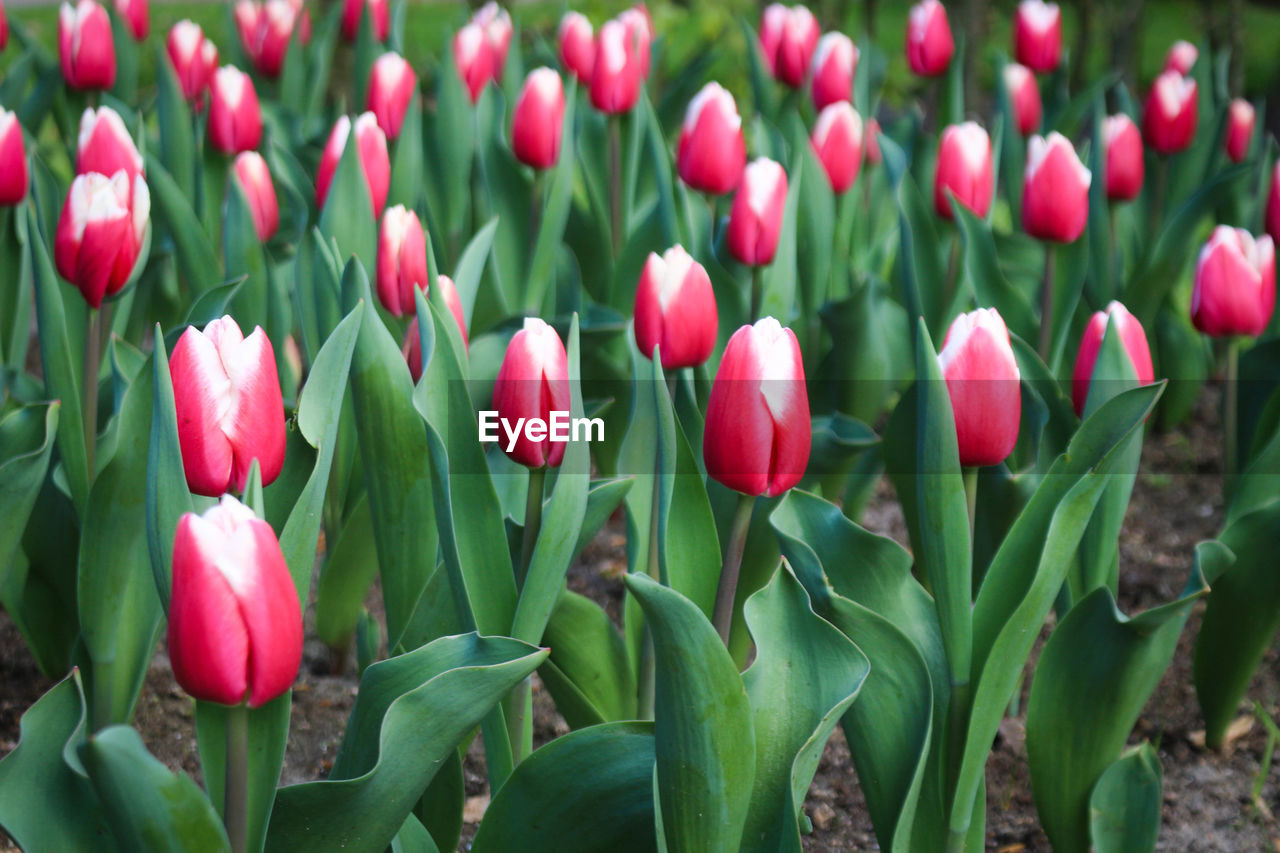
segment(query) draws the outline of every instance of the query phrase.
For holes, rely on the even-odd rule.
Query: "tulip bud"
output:
[[[1280,162],[1277,162],[1272,171],[1272,176],[1269,190],[1265,217],[1266,221],[1266,231],[1274,241],[1280,237]]]
[[[727,193],[737,186],[746,163],[746,149],[739,115],[732,95],[716,82],[705,85],[691,101],[686,111],[677,150],[677,164],[680,177],[691,188],[715,195]]]
[[[302,657],[303,626],[298,594],[275,533],[270,525],[233,497],[226,497],[202,514],[186,513],[179,519],[173,547],[172,591],[168,630],[168,651],[176,682],[193,698],[232,706],[246,703],[251,708],[258,708],[288,691],[296,678]]]
[[[1162,70],[1166,71],[1173,70],[1184,76],[1189,74],[1198,58],[1198,50],[1195,45],[1184,40],[1179,40],[1172,45],[1167,52],[1164,65]]]
[[[426,290],[428,278],[425,234],[417,214],[401,204],[388,209],[382,217],[377,253],[377,293],[384,307],[396,317],[415,312],[414,288]]]
[[[1047,137],[1033,136],[1029,142],[1022,197],[1022,218],[1024,231],[1039,239],[1063,243],[1074,242],[1083,233],[1088,217],[1088,193],[1092,175],[1080,160],[1070,142],[1055,130]]]
[[[1192,321],[1196,328],[1209,336],[1222,337],[1238,335],[1257,336],[1265,330],[1271,319],[1275,301],[1275,259],[1274,244],[1270,236],[1253,237],[1245,230],[1220,225],[1215,228],[1208,243],[1202,248],[1198,259],[1191,302]]]
[[[263,127],[261,109],[253,82],[249,75],[230,65],[226,65],[216,71],[210,85],[210,102],[208,122],[208,131],[211,144],[224,154],[235,154],[243,151],[256,149],[261,141]]]
[[[653,35],[652,19],[644,3],[638,3],[619,14],[618,20],[624,24],[629,40],[634,44],[639,67],[639,74],[641,81],[647,80],[650,74],[651,46]]]
[[[144,41],[150,33],[150,21],[148,0],[113,0],[116,11],[125,22],[133,39],[138,42]]]
[[[250,208],[259,240],[265,243],[277,232],[279,224],[279,213],[277,197],[267,163],[257,151],[244,151],[236,157],[233,168]]]
[[[1014,24],[1015,55],[1018,62],[1036,72],[1051,72],[1057,68],[1061,59],[1062,47],[1061,16],[1057,3],[1047,3],[1042,0],[1022,0],[1017,7]]]
[[[831,32],[822,36],[814,53],[810,75],[812,96],[815,109],[820,111],[830,104],[842,101],[852,101],[852,87],[859,56],[859,51],[848,36],[837,32]]]
[[[231,490],[244,491],[252,463],[257,458],[263,485],[271,484],[282,471],[286,444],[284,411],[273,346],[260,326],[246,338],[230,315],[210,322],[202,331],[188,326],[169,356],[179,437],[188,487],[195,493],[215,497]]]
[[[1104,140],[1106,155],[1106,193],[1108,198],[1114,200],[1130,200],[1137,197],[1143,185],[1145,168],[1142,139],[1137,127],[1128,115],[1122,113],[1107,117],[1104,124]]]
[[[570,407],[570,393],[566,352],[559,337],[553,328],[539,318],[525,318],[523,327],[510,341],[494,385],[493,404],[499,418],[513,424],[520,418],[537,418],[549,423],[553,411],[568,411]],[[513,461],[531,468],[560,466],[565,450],[565,442],[552,442],[549,436],[541,441],[533,442],[522,429],[513,449],[507,453]]]
[[[796,5],[788,9],[778,4],[773,4],[766,9],[761,23],[760,44],[771,72],[776,79],[793,88],[799,88],[806,75],[821,33],[818,22],[809,9],[802,5]]]
[[[78,288],[91,308],[98,309],[105,298],[119,292],[129,280],[139,255],[149,221],[150,201],[147,185],[139,174],[131,183],[128,173],[122,170],[109,177],[98,173],[78,174],[70,186],[55,233],[54,250],[56,266],[63,278]]]
[[[95,172],[104,175],[112,175],[118,171],[125,171],[130,181],[145,172],[143,159],[118,112],[105,106],[96,110],[89,108],[82,113],[77,144],[76,174]]]
[[[940,217],[950,220],[953,215],[947,193],[954,195],[957,201],[979,217],[985,217],[989,210],[994,192],[994,178],[991,143],[987,132],[975,122],[970,121],[962,124],[949,126],[944,130],[939,146],[934,189],[935,210]]]
[[[277,77],[282,70],[286,53],[295,28],[298,28],[298,44],[304,46],[310,39],[310,19],[302,0],[268,0],[263,4],[248,0],[238,0],[233,13],[239,35],[246,54],[260,73],[270,77]]]
[[[650,252],[637,287],[634,312],[635,334],[638,349],[648,358],[652,358],[655,346],[659,348],[663,367],[668,370],[700,365],[707,360],[715,346],[718,330],[717,308],[710,280],[705,268],[694,260],[681,246],[675,245],[662,255]]]
[[[182,20],[175,24],[170,31],[167,42],[167,51],[185,98],[193,102],[199,102],[217,67],[218,51],[213,42],[206,38],[200,26],[188,20]]]
[[[484,87],[494,76],[493,56],[482,28],[474,23],[468,23],[454,35],[452,46],[453,59],[456,72],[460,80],[466,85],[470,99],[473,104],[477,102]]]
[[[1178,152],[1190,146],[1195,134],[1198,118],[1198,98],[1196,81],[1175,71],[1166,71],[1158,76],[1145,104],[1143,119],[1143,134],[1148,144],[1160,154],[1169,154]]]
[[[941,370],[951,402],[956,426],[959,460],[962,467],[998,465],[1012,452],[1018,437],[1021,409],[1020,373],[1011,346],[1010,334],[996,308],[981,308],[957,317],[950,326],[938,357]]]
[[[513,26],[509,13],[495,2],[490,0],[473,15],[472,22],[478,25],[482,30],[492,58],[492,75],[494,80],[501,81],[513,33]]]
[[[1034,75],[1027,67],[1016,63],[1007,63],[1003,69],[1003,80],[1018,131],[1024,137],[1034,133],[1040,126],[1042,115],[1042,105],[1040,91]]]
[[[0,206],[13,206],[21,202],[26,196],[29,184],[29,172],[25,152],[25,144],[22,128],[15,114],[0,107]]]
[[[569,11],[563,16],[558,29],[559,52],[562,65],[568,71],[582,84],[590,85],[595,52],[594,33],[590,21],[579,12]]]
[[[867,122],[865,138],[866,142],[865,157],[868,164],[873,166],[882,163],[882,154],[879,141],[881,131],[877,118],[871,117]]]
[[[592,69],[590,92],[591,102],[596,109],[607,114],[620,114],[630,111],[639,99],[643,77],[643,63],[640,38],[618,19],[607,21],[600,29]]]
[[[59,11],[58,31],[60,63],[63,77],[69,87],[78,90],[109,89],[114,86],[116,74],[116,61],[110,20],[106,11],[93,0],[80,0],[73,6],[65,1]]]
[[[1082,338],[1073,373],[1072,384],[1072,402],[1077,415],[1083,417],[1096,362],[1109,321],[1118,335],[1128,357],[1130,365],[1139,384],[1144,385],[1153,382],[1154,374],[1147,337],[1141,323],[1118,301],[1110,301],[1105,310],[1094,313],[1088,323]]]
[[[468,336],[462,304],[455,285],[451,278],[442,274],[436,277],[436,285],[440,288],[445,303],[458,326],[464,347],[468,346]],[[422,364],[420,331],[415,307],[415,312],[408,328],[402,351],[415,384],[420,380],[422,372]]]
[[[371,71],[366,98],[366,108],[373,113],[378,125],[388,139],[397,139],[418,84],[418,78],[409,63],[397,53],[388,52],[381,55],[375,62]]]
[[[906,39],[906,52],[909,65],[914,74],[929,77],[939,76],[947,70],[955,51],[954,41],[945,8],[939,0],[923,0],[910,9]]]
[[[380,43],[384,42],[388,39],[390,24],[389,0],[344,0],[341,27],[344,39],[348,42],[356,42],[363,13],[367,6],[375,40]]]
[[[780,163],[767,158],[758,158],[745,168],[741,182],[735,194],[727,230],[727,241],[731,254],[741,263],[756,266],[765,266],[772,262],[779,240],[788,186],[787,177]]]
[[[743,325],[732,335],[723,354],[708,400],[704,430],[703,451],[707,474],[729,488],[748,495],[776,497],[795,486],[805,474],[811,447],[811,422],[803,363],[796,335],[772,317],[762,318],[753,325]]]
[[[860,117],[848,101],[837,101],[827,106],[821,111],[812,133],[811,144],[836,194],[841,194],[847,191],[857,179],[862,159],[863,125]]]
[[[355,120],[355,138],[358,156],[366,183],[374,216],[381,217],[389,189],[390,165],[385,136],[372,113],[366,111]],[[317,207],[323,208],[333,178],[346,146],[351,130],[351,118],[344,115],[337,120],[325,147],[319,167],[316,182]]]
[[[540,67],[529,73],[517,99],[511,123],[511,137],[512,151],[520,161],[535,169],[547,169],[554,165],[559,157],[566,104],[562,81],[558,73],[547,67]]]
[[[1225,142],[1225,149],[1232,162],[1239,163],[1245,159],[1252,141],[1255,123],[1255,109],[1251,102],[1238,98],[1231,101],[1228,116],[1228,124]]]

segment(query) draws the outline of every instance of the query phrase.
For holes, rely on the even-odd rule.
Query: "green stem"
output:
[[[1156,171],[1153,189],[1153,205],[1148,209],[1147,236],[1147,242],[1146,251],[1149,256],[1154,250],[1162,222],[1168,176],[1168,155],[1156,155]]]
[[[610,195],[610,217],[613,259],[616,264],[622,246],[622,208],[621,139],[620,118],[615,115],[609,117],[609,163]]]
[[[978,487],[978,474],[979,470],[977,466],[968,466],[963,469],[963,481],[966,498],[969,524],[970,544],[971,550],[974,546],[976,513],[976,503]]]
[[[1239,473],[1238,438],[1238,373],[1239,348],[1238,341],[1234,336],[1225,341],[1226,373],[1223,400],[1224,444],[1224,479],[1223,483],[1224,505],[1229,506],[1233,497]]]
[[[958,231],[954,236],[950,251],[945,283],[944,300],[943,306],[950,316],[956,296],[956,291],[959,268],[960,244],[960,237]]]
[[[98,395],[98,377],[100,369],[102,321],[102,316],[107,310],[105,303],[101,310],[90,309],[86,324],[86,333],[82,363],[82,409],[86,462],[91,484],[96,474],[95,456],[96,452]]]
[[[947,761],[948,799],[953,798],[957,789],[963,757],[969,719],[970,685],[968,681],[960,682],[953,680],[951,684],[951,693],[948,704],[947,739]]]
[[[966,832],[961,832],[955,829],[950,829],[948,835],[946,846],[946,853],[961,853],[965,850],[966,838]]]
[[[241,704],[230,709],[227,717],[226,730],[226,760],[224,822],[233,853],[245,853],[248,844],[247,835],[248,742],[249,712],[247,706]]]
[[[529,470],[527,499],[522,540],[521,560],[518,570],[518,588],[522,589],[529,570],[540,529],[543,504],[544,486],[546,467]]]
[[[1053,320],[1054,274],[1054,244],[1046,241],[1045,262],[1040,299],[1041,316],[1040,321],[1040,331],[1038,352],[1042,360],[1048,365],[1050,360],[1050,351],[1052,346],[1053,336],[1052,324]]]
[[[753,323],[760,318],[763,294],[762,267],[756,264],[752,269],[750,308],[749,321]]]
[[[710,194],[705,194],[705,197],[709,213],[709,224],[707,238],[707,252],[709,256],[714,256],[715,252],[715,248],[717,217],[717,197]]]
[[[640,715],[642,719],[653,719],[655,692],[655,664],[652,634],[646,620],[644,631],[638,694]],[[646,571],[649,577],[661,584],[660,524],[661,492],[662,483],[660,465],[654,469]]]
[[[740,495],[725,553],[713,611],[713,623],[723,642],[728,648],[734,608],[734,603],[745,546],[756,496],[752,495]]]

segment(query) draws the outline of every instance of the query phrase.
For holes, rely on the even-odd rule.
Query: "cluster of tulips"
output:
[[[905,61],[934,109],[878,104],[888,60],[874,42],[826,31],[807,7],[771,4],[745,33],[752,109],[703,70],[663,64],[664,26],[686,13],[637,5],[598,26],[570,10],[547,41],[528,38],[495,2],[459,22],[435,67],[416,69],[404,58],[404,0],[347,0],[326,10],[297,0],[239,0],[229,11],[226,58],[197,23],[177,22],[157,50],[156,85],[139,85],[137,52],[150,36],[148,0],[78,1],[58,13],[57,59],[17,20],[22,50],[0,90],[0,601],[55,686],[25,714],[20,745],[0,761],[0,826],[28,850],[454,850],[463,816],[463,757],[479,735],[492,796],[472,850],[799,850],[805,795],[834,726],[842,725],[881,847],[902,852],[984,848],[986,759],[1005,713],[1017,713],[1028,676],[1027,752],[1038,813],[1055,850],[1153,851],[1159,827],[1161,766],[1156,748],[1128,740],[1196,601],[1209,597],[1194,669],[1209,745],[1219,745],[1280,622],[1271,556],[1280,540],[1280,355],[1275,354],[1275,237],[1280,235],[1280,167],[1248,101],[1232,97],[1194,44],[1173,45],[1140,110],[1116,76],[1069,93],[1059,6],[1022,0],[986,127],[964,103],[962,51],[940,0],[914,5],[904,35]],[[1179,598],[1130,619],[1115,603],[1124,575],[1118,545],[1147,429],[1176,426],[1218,368],[1223,372],[1224,531],[1186,556],[1190,579]],[[308,608],[338,670],[354,646],[360,689],[329,778],[279,787]],[[193,698],[204,789],[151,756],[130,722],[162,634],[175,680]],[[626,526],[622,623],[566,584],[570,566],[611,518]],[[911,550],[856,523],[883,476],[894,484]],[[533,674],[573,731],[533,749]],[[1052,611],[1057,620],[1032,672],[1025,666]],[[334,57],[346,53],[355,79],[330,79]],[[384,610],[364,608],[377,581]]]

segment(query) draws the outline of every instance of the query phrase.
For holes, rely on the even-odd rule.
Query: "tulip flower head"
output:
[[[255,87],[251,77],[234,66],[226,65],[215,71],[210,87],[210,101],[208,121],[209,140],[215,149],[229,155],[257,148],[261,142],[263,125],[261,109]]]
[[[356,42],[363,14],[367,8],[375,40],[381,44],[388,39],[390,24],[390,12],[388,0],[344,0],[341,27],[344,39],[348,42]]]
[[[490,0],[473,15],[472,22],[481,28],[492,57],[493,79],[500,82],[502,78],[511,40],[513,36],[513,26],[509,13],[495,2]]]
[[[143,159],[119,114],[110,107],[103,106],[96,110],[89,108],[82,113],[77,144],[76,173],[80,174],[95,172],[105,175],[112,175],[118,171],[126,172],[130,180],[145,173]]]
[[[1022,198],[1022,216],[1024,231],[1039,239],[1062,243],[1074,242],[1083,233],[1088,217],[1088,192],[1092,174],[1083,164],[1069,141],[1055,130],[1046,137],[1033,136],[1029,143]]]
[[[643,42],[641,34],[618,19],[607,21],[601,28],[597,38],[589,92],[592,104],[597,110],[610,115],[629,112],[638,101],[643,81],[647,46]]]
[[[1136,199],[1142,188],[1145,171],[1142,138],[1135,123],[1128,115],[1121,113],[1107,117],[1104,124],[1104,142],[1106,154],[1106,166],[1105,183],[1107,198],[1117,201]]]
[[[548,169],[558,161],[561,147],[565,108],[565,96],[560,75],[550,67],[540,67],[530,72],[516,101],[511,124],[511,138],[512,150],[518,160],[535,169]]]
[[[55,233],[54,256],[58,272],[79,290],[91,308],[98,309],[105,299],[121,291],[130,278],[146,238],[150,208],[149,192],[144,179],[139,175],[130,180],[129,174],[121,169],[110,177],[94,172],[76,175],[68,192]]]
[[[539,318],[525,318],[523,327],[510,341],[494,385],[493,406],[501,420],[514,424],[520,419],[539,419],[550,424],[552,412],[568,412],[570,408],[570,393],[566,352],[560,338],[553,328]],[[549,435],[541,441],[533,441],[522,429],[511,451],[506,451],[506,441],[501,444],[512,460],[529,468],[558,467],[562,462],[566,444],[561,441],[552,442]]]
[[[655,346],[659,349],[662,365],[667,370],[696,366],[705,362],[714,348],[718,332],[718,313],[709,275],[679,244],[660,255],[651,252],[643,269],[637,289],[634,313],[636,343],[644,357],[652,358]]]
[[[939,146],[934,186],[935,210],[940,217],[950,220],[953,215],[948,193],[955,196],[957,202],[963,205],[979,217],[986,217],[994,194],[994,177],[991,142],[988,133],[975,122],[969,121],[961,124],[948,126],[943,132]]]
[[[765,9],[762,18],[760,33],[760,45],[770,71],[776,79],[792,88],[799,88],[804,81],[821,34],[819,24],[810,10],[801,4],[788,8],[775,2]]]
[[[452,44],[452,52],[455,69],[459,78],[466,86],[472,104],[477,102],[485,86],[494,76],[494,58],[483,29],[473,22],[462,27],[454,36]]]
[[[635,45],[635,51],[639,67],[640,81],[646,81],[650,75],[651,47],[654,31],[651,17],[644,3],[638,3],[619,14],[617,19],[624,25],[629,41]]]
[[[60,6],[58,24],[59,56],[63,78],[69,87],[78,90],[105,90],[114,87],[116,75],[116,61],[110,21],[107,12],[94,0],[78,0],[75,5],[65,2]]]
[[[1254,106],[1247,100],[1238,98],[1231,101],[1228,113],[1228,122],[1225,149],[1232,162],[1241,163],[1247,155],[1253,138],[1256,117]]]
[[[830,104],[842,101],[852,101],[852,87],[860,52],[849,37],[841,33],[831,32],[822,36],[814,53],[810,74],[810,86],[815,109],[820,111]]]
[[[233,15],[244,51],[258,72],[272,78],[280,75],[291,39],[297,28],[299,45],[306,45],[310,36],[310,19],[302,0],[266,0],[265,4],[251,0],[238,0],[233,9]]]
[[[1017,7],[1014,23],[1015,54],[1018,62],[1033,71],[1042,73],[1054,71],[1060,63],[1062,48],[1061,16],[1058,4],[1039,0],[1022,0]]]
[[[383,54],[375,61],[371,71],[366,97],[366,108],[374,114],[377,123],[387,138],[393,140],[398,138],[410,104],[418,86],[418,78],[409,63],[399,54],[390,51]]]
[[[25,144],[22,128],[15,114],[0,107],[0,206],[11,206],[20,203],[26,196],[29,184],[29,171],[25,153]]]
[[[277,196],[267,163],[257,151],[246,151],[239,154],[234,161],[233,170],[248,203],[253,219],[258,239],[265,243],[277,232],[279,224],[279,212]]]
[[[1196,81],[1171,70],[1164,72],[1158,76],[1145,104],[1143,118],[1143,134],[1148,144],[1161,155],[1176,153],[1188,147],[1194,138],[1198,119],[1198,94]]]
[[[733,96],[718,83],[710,82],[701,89],[690,103],[686,111],[677,148],[677,164],[680,177],[689,187],[714,195],[726,194],[737,186],[746,163],[746,149],[741,120]]]
[[[910,9],[906,39],[906,52],[909,65],[913,73],[926,77],[940,76],[947,70],[954,54],[955,46],[946,10],[940,0],[923,0]]]
[[[409,368],[412,380],[415,384],[420,380],[422,373],[421,341],[420,330],[416,313],[414,313],[406,334],[402,349],[402,353]],[[445,303],[458,326],[464,347],[469,346],[465,317],[459,294],[452,279],[442,274],[436,277],[436,286],[440,288]]]
[[[1188,75],[1198,59],[1198,48],[1193,44],[1184,40],[1179,40],[1170,47],[1166,55],[1163,70],[1167,71],[1173,70],[1182,75]]]
[[[1119,302],[1111,301],[1104,311],[1095,312],[1089,320],[1082,338],[1072,377],[1072,402],[1077,415],[1083,417],[1091,383],[1100,348],[1109,322],[1122,343],[1135,377],[1140,385],[1150,384],[1155,377],[1147,338],[1141,323]]]
[[[559,53],[562,66],[584,85],[590,84],[595,52],[595,42],[593,29],[589,20],[581,12],[569,11],[563,17],[558,28]]]
[[[1220,225],[1214,229],[1209,241],[1201,250],[1197,264],[1191,301],[1191,318],[1197,330],[1214,337],[1226,337],[1238,335],[1257,336],[1267,328],[1275,306],[1275,255],[1274,244],[1270,236],[1254,237],[1245,230]]]
[[[134,41],[141,42],[146,39],[150,31],[149,0],[114,0],[114,6],[117,13],[126,24]]]
[[[995,308],[981,308],[957,317],[948,330],[938,360],[951,402],[956,426],[959,458],[962,467],[998,465],[1012,452],[1018,437],[1021,409],[1020,373],[1012,349],[1008,329]]]
[[[836,194],[843,194],[853,185],[859,174],[863,153],[863,124],[859,115],[848,101],[838,101],[827,106],[820,113],[811,137],[811,144]]]
[[[199,25],[184,19],[171,28],[166,45],[168,56],[173,66],[184,96],[190,102],[199,103],[218,66],[218,50],[212,41],[206,38]]]
[[[375,217],[381,216],[389,190],[390,174],[390,163],[385,136],[372,112],[364,112],[355,121],[355,141],[358,157],[368,190],[371,208]],[[323,208],[333,179],[352,130],[352,120],[344,115],[337,120],[324,150],[317,174],[316,185],[317,206]]]
[[[1007,63],[1003,69],[1002,77],[1019,134],[1024,137],[1031,135],[1039,128],[1042,116],[1042,102],[1038,84],[1030,69],[1017,63]]]
[[[773,261],[780,236],[788,186],[786,173],[780,164],[768,158],[758,158],[745,168],[742,179],[734,197],[727,229],[727,241],[731,254],[741,263],[753,266],[766,266]]]
[[[382,218],[377,253],[377,293],[384,307],[395,316],[415,313],[414,288],[426,290],[428,277],[425,234],[417,214],[400,204],[386,210]]]

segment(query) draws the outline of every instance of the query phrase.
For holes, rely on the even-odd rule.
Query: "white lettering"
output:
[[[498,441],[498,436],[497,431],[498,425],[497,420],[498,412],[490,410],[484,410],[479,413],[479,441],[482,443],[494,442]]]
[[[508,453],[512,452],[521,436],[532,442],[548,441],[559,443],[584,440],[588,442],[604,440],[604,423],[602,418],[570,418],[567,411],[551,411],[549,421],[539,418],[518,418],[513,421],[502,417],[494,410],[483,410],[478,413],[478,436],[481,443],[501,442],[505,436],[505,448]]]
[[[550,440],[553,442],[567,442],[569,439],[569,427],[570,423],[567,412],[561,411],[551,411],[550,432]]]
[[[509,440],[506,449],[506,453],[511,453],[514,449],[522,428],[525,424],[526,418],[518,418],[513,428],[508,419],[503,418],[501,421],[503,429]]]
[[[574,418],[572,426],[572,441],[584,440],[589,441],[604,441],[604,423],[602,418]],[[585,439],[579,437],[579,426],[584,427]]]

